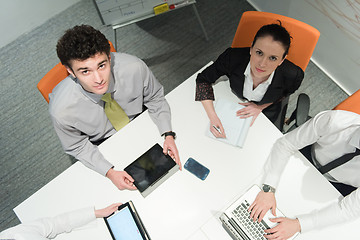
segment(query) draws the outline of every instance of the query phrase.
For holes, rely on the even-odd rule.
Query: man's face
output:
[[[104,53],[98,53],[94,55],[94,56],[82,61],[78,60],[71,60],[70,62],[71,68],[67,67],[68,72],[74,77],[78,79],[81,85],[86,91],[97,94],[101,95],[105,93],[108,89],[110,77],[110,57]]]

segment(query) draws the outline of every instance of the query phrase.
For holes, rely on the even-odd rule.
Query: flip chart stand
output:
[[[95,5],[100,16],[101,20],[104,25],[108,25],[112,26],[114,33],[115,39],[114,44],[116,49],[117,43],[117,36],[116,31],[117,29],[137,22],[153,17],[159,15],[159,14],[155,15],[155,14],[152,8],[151,9],[147,9],[143,13],[137,13],[136,17],[135,18],[130,20],[120,19],[117,21],[114,19],[110,19],[105,18],[104,14],[113,12],[118,11],[119,7],[111,7],[113,8],[108,7],[108,10],[104,11],[100,11],[99,8],[98,4],[96,0],[94,0]],[[175,4],[170,5],[170,9],[161,14],[171,12],[177,9],[191,5],[192,5],[193,10],[195,15],[204,34],[206,41],[210,40],[209,39],[206,31],[202,21],[195,5],[196,1],[197,0],[187,0],[185,1],[179,2]],[[114,22],[122,22],[120,23],[114,24]],[[111,16],[115,16],[117,15],[113,15]]]

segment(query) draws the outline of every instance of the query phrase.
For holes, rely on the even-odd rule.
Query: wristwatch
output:
[[[176,133],[172,131],[168,131],[170,132],[166,132],[161,135],[164,136],[165,139],[167,136],[172,136],[174,139],[175,141],[176,137]]]
[[[276,189],[273,187],[269,185],[265,184],[262,185],[262,190],[265,192],[270,192],[275,193]]]

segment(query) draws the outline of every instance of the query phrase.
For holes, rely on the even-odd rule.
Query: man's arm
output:
[[[331,127],[332,115],[332,111],[325,111],[318,114],[314,117],[299,127],[292,131],[286,134],[281,138],[277,140],[272,149],[269,156],[267,161],[264,167],[264,183],[268,184],[274,187],[277,187],[280,177],[285,167],[288,160],[296,151],[314,143],[322,136],[328,133],[328,132]]]
[[[313,118],[294,130],[277,140],[272,149],[264,168],[265,173],[264,176],[264,183],[276,188],[282,173],[289,158],[297,150],[314,143],[322,136],[326,134],[331,126],[331,121],[332,111],[326,111],[318,114]],[[280,218],[276,218],[271,221],[280,223],[277,226],[265,232],[273,234],[266,237],[269,239],[273,239],[274,237],[278,237],[286,239],[294,234],[298,231],[304,231],[303,222],[307,221],[301,221],[299,216],[299,219]],[[261,191],[254,202],[249,209],[254,212],[253,216],[254,220],[261,216],[261,220],[265,213],[272,207],[276,207],[275,196],[271,193],[267,193],[266,198],[271,194],[270,199],[266,201],[265,194]],[[314,225],[313,221],[310,225]]]
[[[345,222],[357,219],[359,219],[360,215],[360,190],[358,189],[349,195],[344,198],[339,202],[334,203],[328,206],[318,210],[313,211],[312,213],[301,215],[296,219],[291,219],[282,217],[280,218],[271,219],[271,221],[279,223],[276,227],[264,231],[271,234],[266,236],[266,238],[271,239],[275,239],[282,238],[286,239],[292,236],[297,232],[307,232],[314,229],[319,229],[331,226],[336,224]]]
[[[69,127],[63,124],[59,124],[53,117],[54,128],[59,138],[66,153],[73,156],[80,161],[87,167],[95,171],[104,176],[108,177],[119,190],[127,189],[131,190],[135,190],[136,188],[133,184],[133,180],[130,175],[123,171],[118,171],[113,169],[113,165],[105,159],[99,150],[97,146],[93,144],[89,141],[88,136],[81,134],[81,132],[74,128]]]
[[[158,128],[161,135],[167,132],[172,132],[171,121],[171,115],[170,108],[164,96],[164,92],[163,87],[157,80],[153,74],[150,70],[145,64],[146,63],[141,62],[141,74],[143,78],[144,90],[144,104],[148,109],[149,114],[151,118]],[[180,171],[182,169],[180,159],[176,145],[174,139],[171,135],[165,138],[163,147],[164,153],[170,155],[180,167]]]
[[[308,214],[298,216],[301,226],[301,231],[306,232],[314,229],[318,229],[333,225],[344,222],[354,220],[360,218],[360,190],[358,189],[345,197],[339,202],[334,203],[328,206]]]
[[[331,120],[331,110],[317,114],[315,117],[296,129],[286,134],[277,140],[273,146],[264,168],[264,176],[263,183],[271,186],[277,188],[279,180],[288,160],[297,150],[314,143],[323,135],[327,133]],[[248,209],[252,211],[251,215],[253,219],[262,219],[266,212],[271,208],[275,208],[276,204],[275,195],[272,193],[266,193],[260,192],[254,202]]]
[[[54,127],[57,134],[59,138],[63,148],[66,153],[74,157],[84,164],[87,167],[95,171],[104,176],[105,176],[109,169],[113,167],[113,165],[105,159],[103,155],[100,152],[97,146],[92,144],[89,140],[88,136],[83,134],[77,129],[66,124],[59,122],[56,118],[52,117]]]
[[[172,130],[171,123],[171,114],[169,105],[164,96],[164,92],[163,87],[158,81],[150,70],[146,65],[146,64],[141,61],[140,70],[143,81],[143,98],[144,104],[148,109],[149,114],[154,123],[156,124],[159,130],[160,134],[167,132]]]

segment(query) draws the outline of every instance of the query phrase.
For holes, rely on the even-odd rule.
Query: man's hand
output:
[[[261,221],[269,209],[272,209],[272,213],[275,217],[276,215],[276,202],[274,193],[270,192],[268,192],[260,191],[257,196],[253,203],[249,207],[248,211],[251,211],[250,216],[253,220],[254,221],[258,220],[258,222],[262,222]]]
[[[126,189],[131,190],[135,190],[137,189],[134,185],[133,183],[134,181],[132,177],[127,173],[124,171],[117,171],[112,168],[107,172],[106,177],[108,177],[119,190],[123,190]]]
[[[270,105],[271,105],[271,103],[260,105],[258,105],[252,102],[241,103],[239,102],[240,105],[245,106],[245,107],[237,111],[236,114],[241,118],[247,118],[252,116],[253,118],[251,123],[251,127],[252,126],[255,120],[262,111],[264,109]]]
[[[265,232],[268,234],[264,235],[267,239],[269,239],[284,240],[289,238],[295,234],[296,233],[301,231],[301,228],[300,223],[298,219],[291,219],[283,217],[278,217],[280,218],[276,218],[270,219],[270,221],[279,223],[278,224],[278,225],[270,229],[266,229]]]
[[[101,218],[109,216],[111,214],[117,210],[120,205],[122,205],[122,203],[117,203],[113,204],[107,207],[102,209],[94,210],[94,211],[96,218]]]
[[[179,165],[180,170],[182,170],[182,167],[180,159],[177,148],[175,143],[174,138],[173,136],[167,136],[165,139],[163,147],[163,150],[164,154],[168,154],[171,158],[173,158],[175,162]]]

